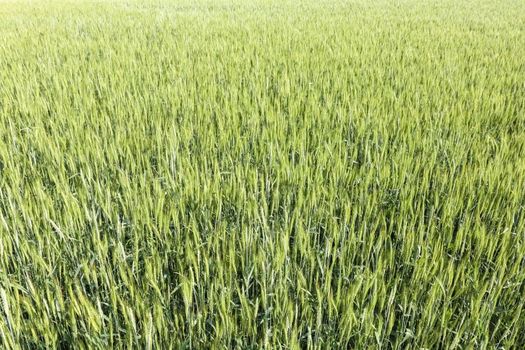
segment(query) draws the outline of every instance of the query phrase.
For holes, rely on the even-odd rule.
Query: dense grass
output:
[[[525,337],[525,1],[430,1],[270,2],[252,1],[198,3],[121,1],[111,2],[0,1],[0,348],[182,348],[491,348],[523,348]]]

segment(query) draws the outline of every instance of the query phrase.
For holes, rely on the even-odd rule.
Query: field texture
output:
[[[422,1],[231,1],[227,2],[109,1],[10,1],[0,1],[0,349],[86,348],[132,348],[449,349],[523,349],[525,341],[525,2],[516,0]]]

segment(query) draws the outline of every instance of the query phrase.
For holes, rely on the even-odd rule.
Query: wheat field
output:
[[[521,349],[525,344],[525,2],[514,0],[237,1],[123,1],[9,1],[0,1],[0,348],[7,349],[466,349]]]

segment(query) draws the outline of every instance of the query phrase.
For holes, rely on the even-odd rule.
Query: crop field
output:
[[[260,0],[184,1],[44,1],[0,0],[0,349],[464,349],[523,349],[525,345],[525,0],[356,0],[288,1]]]

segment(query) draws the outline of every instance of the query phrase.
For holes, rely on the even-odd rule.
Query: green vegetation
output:
[[[204,2],[146,1],[69,2],[0,0],[0,348],[260,348],[509,349],[525,347],[525,4],[519,0],[422,1],[255,1]]]

